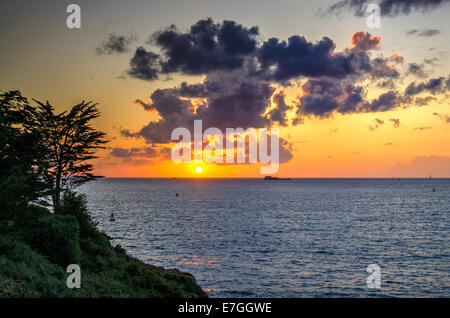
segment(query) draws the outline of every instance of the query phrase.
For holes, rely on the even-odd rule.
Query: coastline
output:
[[[167,269],[149,264],[127,254],[120,245],[113,246],[108,236],[93,226],[86,231],[84,222],[71,215],[52,214],[48,209],[39,206],[29,205],[11,220],[0,220],[0,298],[97,298],[101,297],[114,298],[204,298],[209,297],[197,283],[194,275],[174,269]],[[71,272],[67,270],[70,264],[80,265],[80,288],[70,288],[68,282]]]

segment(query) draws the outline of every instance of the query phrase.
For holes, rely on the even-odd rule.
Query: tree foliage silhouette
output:
[[[1,204],[0,209],[1,215],[5,216],[5,213],[14,213],[14,210],[47,194],[45,185],[42,181],[41,176],[44,170],[44,162],[45,148],[42,143],[43,136],[39,129],[36,114],[36,109],[29,105],[28,100],[18,91],[5,92],[0,94],[0,198]]]
[[[20,205],[35,201],[43,203],[42,198],[50,196],[55,210],[60,205],[62,193],[72,189],[90,180],[102,177],[93,174],[93,167],[89,160],[96,158],[95,152],[107,142],[105,133],[98,130],[91,126],[92,121],[101,115],[96,104],[91,102],[82,102],[74,106],[70,110],[55,114],[54,108],[49,102],[43,103],[34,99],[36,106],[31,106],[26,98],[18,91],[8,91],[0,94],[0,200],[3,204],[0,208],[1,215],[5,215],[4,211],[11,213]]]
[[[100,112],[97,108],[97,104],[90,102],[82,102],[72,107],[69,111],[65,111],[61,113],[55,113],[53,106],[48,101],[44,103],[34,100],[37,104],[36,119],[38,129],[43,135],[43,145],[47,150],[44,161],[44,170],[42,175],[52,198],[54,208],[59,207],[62,192],[68,190],[72,189],[88,181],[103,177],[92,174],[93,166],[88,161],[97,157],[94,153],[101,148],[105,147],[101,146],[107,142],[105,133],[94,128],[89,124],[92,120],[100,116]]]

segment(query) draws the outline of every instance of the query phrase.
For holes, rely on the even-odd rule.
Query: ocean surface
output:
[[[266,181],[259,179],[104,179],[83,185],[79,191],[86,193],[93,218],[99,222],[99,227],[112,237],[114,244],[119,244],[131,254],[150,264],[179,269],[193,274],[202,288],[212,297],[450,297],[450,179],[294,179],[286,181]],[[381,284],[380,289],[368,289],[366,280],[369,275],[366,269],[371,263],[380,266]],[[115,213],[116,222],[109,222],[110,213]]]

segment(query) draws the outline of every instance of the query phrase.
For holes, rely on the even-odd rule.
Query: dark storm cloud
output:
[[[310,79],[302,86],[303,94],[300,98],[300,103],[297,110],[297,114],[300,116],[305,115],[311,115],[319,117],[326,117],[338,109],[340,105],[336,99],[343,95],[341,82],[331,79],[321,78],[323,79]]]
[[[224,88],[224,91],[219,94],[213,93],[209,99],[208,107],[200,107],[197,111],[197,115],[204,120],[206,126],[215,127],[222,129],[229,127],[239,127],[246,128],[250,127],[259,128],[267,126],[271,122],[262,116],[270,104],[270,100],[275,90],[269,83],[263,82],[253,82],[249,81],[236,84],[231,87]]]
[[[180,86],[172,89],[172,91],[176,94],[180,96],[191,98],[203,98],[207,96],[207,92],[208,90],[207,88],[208,84],[206,83],[193,84],[189,84],[185,82],[182,82]]]
[[[333,79],[329,78],[322,78],[318,79],[310,79],[302,86],[303,94],[300,98],[297,107],[297,115],[299,119],[303,116],[329,117],[336,113],[344,114],[357,113],[367,113],[386,112],[401,107],[408,107],[415,103],[417,106],[424,106],[436,98],[429,96],[423,98],[419,97],[412,97],[423,92],[430,92],[433,94],[442,93],[448,90],[445,78],[440,78],[417,84],[414,82],[409,85],[404,93],[392,89],[381,94],[376,99],[368,100],[364,88],[351,81]],[[397,121],[392,120],[395,126]]]
[[[388,91],[388,92],[382,94],[377,98],[365,104],[363,110],[367,112],[381,112],[388,111],[395,108],[400,105],[399,104],[399,98],[396,92],[392,91]]]
[[[441,32],[440,30],[436,29],[420,29],[422,30],[416,29],[412,29],[408,31],[407,30],[406,35],[415,35],[423,37],[428,37],[440,34]]]
[[[450,77],[446,81],[445,77],[439,77],[437,78],[433,78],[427,81],[419,83],[413,82],[408,85],[405,91],[405,96],[411,96],[426,92],[433,94],[436,94],[450,89]]]
[[[396,67],[404,62],[403,57],[396,55],[372,58],[372,51],[380,45],[381,38],[365,32],[356,32],[351,38],[351,46],[339,52],[335,52],[335,44],[328,36],[317,42],[311,42],[298,35],[291,36],[286,41],[275,38],[257,43],[258,28],[248,28],[231,21],[214,23],[211,18],[194,23],[187,32],[181,32],[174,25],[154,34],[150,42],[159,48],[160,56],[141,47],[137,49],[131,63],[130,75],[146,80],[158,79],[158,75],[176,72],[183,74],[204,75],[202,82],[192,84],[184,82],[174,87],[154,90],[149,100],[135,100],[144,110],[157,113],[159,117],[137,131],[122,130],[122,135],[128,137],[143,138],[147,144],[169,144],[172,131],[180,126],[192,130],[195,119],[201,119],[204,127],[216,127],[225,132],[226,128],[257,128],[300,124],[309,116],[323,118],[332,116],[336,113],[340,114],[385,112],[400,107],[407,107],[418,102],[415,95],[425,91],[434,92],[443,92],[445,87],[450,86],[450,81],[442,78],[437,86],[434,82],[411,83],[405,93],[399,91],[396,87],[400,74]],[[286,101],[282,91],[277,92],[274,83],[286,85],[292,80],[300,80],[303,84],[299,99],[291,107]],[[367,82],[388,88],[376,98],[367,99]],[[297,116],[289,123],[288,113],[293,109]],[[401,123],[398,119],[390,119],[395,128]],[[289,146],[285,145],[286,150],[289,154]],[[377,121],[375,125],[382,125]]]
[[[185,127],[192,130],[194,119],[202,119],[204,127],[216,127],[225,132],[225,128],[234,128],[241,127],[245,129],[249,127],[260,128],[265,127],[271,124],[271,120],[263,116],[270,103],[274,90],[269,83],[254,81],[244,81],[242,77],[240,82],[232,76],[228,79],[221,76],[216,80],[221,80],[220,91],[214,83],[204,86],[200,91],[201,95],[208,100],[203,104],[199,104],[195,108],[191,101],[181,97],[179,93],[180,88],[155,90],[151,96],[151,102],[147,103],[141,100],[134,101],[148,111],[155,111],[162,117],[157,121],[152,121],[137,132],[130,132],[126,130],[121,133],[125,136],[143,137],[147,143],[169,143],[172,130],[178,127]],[[182,85],[184,93],[188,86]],[[194,93],[199,91],[195,89]]]
[[[161,63],[161,68],[163,73],[181,72],[185,74],[191,74],[195,75],[208,73],[212,71],[224,69],[233,69],[241,67],[246,56],[252,53],[255,49],[257,44],[256,37],[258,34],[258,27],[247,28],[232,21],[225,21],[220,24],[215,23],[210,18],[205,20],[200,20],[196,24],[192,25],[189,31],[185,33],[180,31],[174,26],[168,28],[153,35],[151,42],[159,46],[164,53],[164,57]]]
[[[129,51],[128,45],[136,39],[134,35],[125,36],[116,34],[112,32],[105,41],[101,43],[101,44],[96,50],[96,54],[106,54],[108,55],[114,53],[125,53]]]
[[[233,21],[224,21],[220,23],[215,23],[209,18],[204,20],[200,20],[195,24],[191,26],[188,32],[182,32],[173,25],[152,35],[148,43],[157,46],[162,52],[161,56],[152,52],[148,52],[141,48],[137,49],[134,57],[136,61],[131,63],[132,68],[129,74],[134,77],[151,81],[157,78],[159,74],[168,74],[178,72],[185,74],[194,75],[206,74],[215,71],[236,69],[242,67],[246,57],[253,53],[257,46],[258,27],[247,28]]]
[[[329,117],[335,112],[343,114],[352,113],[383,112],[391,110],[404,104],[406,100],[396,92],[391,90],[382,94],[371,101],[367,100],[365,90],[360,86],[346,83],[343,81],[321,78],[323,79],[310,79],[302,86],[304,94],[300,97],[300,101],[297,112],[297,116],[310,115],[318,117]]]
[[[224,21],[220,23],[216,23],[209,17],[192,25],[188,32],[179,31],[175,25],[153,34],[148,43],[156,46],[162,51],[160,55],[147,51],[142,47],[137,48],[134,56],[130,63],[131,67],[129,74],[134,77],[151,81],[158,78],[158,74],[180,73],[190,75],[203,75],[221,71],[235,70],[243,67],[247,69],[247,76],[259,77],[264,80],[284,82],[300,77],[313,77],[326,76],[340,78],[350,75],[363,73],[371,69],[370,58],[366,52],[373,49],[379,45],[381,38],[362,31],[354,34],[352,40],[353,47],[342,52],[335,52],[335,43],[327,37],[316,43],[308,41],[303,37],[298,35],[293,35],[286,41],[275,38],[271,38],[260,45],[257,40],[259,33],[257,26],[248,28],[233,21]]]
[[[415,97],[414,101],[415,105],[421,107],[419,106],[424,106],[428,105],[431,101],[435,101],[436,99],[435,97],[431,96],[427,96],[425,97]]]
[[[148,111],[155,111],[160,116],[159,120],[150,122],[137,132],[131,132],[127,130],[122,131],[122,135],[129,137],[141,137],[149,144],[165,144],[170,143],[171,133],[176,127],[183,127],[189,129],[192,134],[194,119],[202,119],[203,129],[210,127],[217,127],[225,133],[227,128],[246,128],[251,127],[258,128],[269,127],[274,124],[286,125],[286,111],[290,108],[284,101],[284,97],[281,93],[274,95],[275,90],[269,82],[247,77],[247,70],[240,69],[235,71],[221,72],[208,75],[202,83],[194,84],[181,83],[181,85],[173,88],[155,90],[150,97],[150,102],[139,100],[134,101]],[[292,158],[290,151],[292,145],[280,139],[280,160],[284,162]],[[275,107],[271,113],[265,114],[273,99]],[[200,102],[195,105],[188,98],[200,98]]]
[[[152,81],[158,78],[158,74],[159,70],[158,63],[159,55],[152,52],[148,52],[142,47],[138,47],[136,50],[134,55],[130,62],[130,70],[127,72],[130,76],[144,80]]]
[[[345,97],[342,103],[339,111],[343,114],[357,112],[361,112],[364,106],[365,100],[365,93],[364,89],[360,86],[349,85],[344,89]]]
[[[231,54],[236,54],[234,55],[242,54],[247,55],[253,52],[257,44],[255,38],[259,33],[258,27],[254,26],[248,29],[240,25],[233,21],[224,21],[219,32],[218,37],[219,43],[221,43],[226,51]]]
[[[151,122],[138,131],[133,133],[126,131],[122,131],[122,135],[129,137],[142,137],[148,144],[157,143],[169,143],[173,129],[180,127],[190,127],[193,125],[194,115],[192,111],[192,106],[191,102],[182,99],[168,90],[157,89],[151,96],[151,103],[146,103],[140,100],[136,100],[135,102],[141,105],[146,111],[156,111],[161,117],[161,119],[155,122]]]
[[[207,98],[215,93],[219,94],[223,91],[223,87],[221,81],[212,81],[206,80],[202,83],[190,84],[183,82],[179,86],[171,89],[171,92],[177,95],[188,98]]]
[[[172,93],[168,90],[156,89],[151,96],[152,103],[146,103],[140,100],[134,101],[143,106],[144,110],[151,111],[156,111],[164,118],[175,113],[181,113],[185,110],[193,106],[189,101],[180,99],[179,97]]]
[[[304,95],[301,99],[301,113],[307,115],[312,115],[320,117],[324,117],[328,116],[337,109],[339,105],[335,98],[327,94],[323,95]]]
[[[307,41],[304,37],[295,35],[288,38],[287,42],[272,38],[264,42],[258,52],[258,61],[261,65],[261,72],[266,79],[278,81],[287,81],[294,78],[302,76],[314,77],[325,76],[340,78],[362,71],[370,70],[370,60],[367,54],[362,50],[349,50],[345,52],[334,54],[335,44],[329,37],[324,37],[321,41],[314,43]]]
[[[288,124],[287,117],[286,118],[287,113],[292,107],[287,105],[285,101],[285,95],[281,93],[280,93],[273,95],[273,99],[275,106],[276,107],[269,111],[268,116],[272,123],[277,123],[282,126],[286,126]]]
[[[397,78],[401,75],[400,74],[395,68],[388,64],[390,60],[387,58],[377,57],[379,58],[374,58],[371,63],[372,67],[370,74],[375,78],[384,78],[384,79],[388,78],[393,79]]]
[[[424,78],[428,76],[424,69],[425,68],[424,64],[413,63],[409,63],[407,71],[407,74],[410,74],[420,78]]]
[[[350,9],[356,17],[360,17],[365,16],[367,7],[370,3],[377,3],[380,7],[382,17],[383,16],[388,16],[393,17],[404,14],[404,15],[408,15],[412,12],[419,12],[424,13],[436,9],[446,3],[450,2],[449,0],[381,0],[377,1],[369,0],[341,0],[326,8],[323,14],[328,14],[334,12],[339,13],[346,9]]]
[[[244,67],[245,62],[250,63],[250,57],[254,57],[253,64],[253,75],[258,75],[267,80],[285,81],[302,76],[329,76],[342,78],[347,75],[370,69],[370,59],[365,52],[378,46],[381,39],[364,32],[357,32],[352,39],[354,47],[341,53],[334,52],[335,44],[328,36],[316,43],[307,41],[304,37],[297,35],[292,36],[286,41],[273,38],[266,41],[260,46],[256,39],[259,34],[258,27],[247,28],[233,21],[224,21],[220,24],[215,22],[210,18],[193,24],[188,32],[181,32],[174,25],[152,35],[149,43],[158,47],[162,53],[160,56],[141,47],[137,49],[131,63],[130,75],[141,79],[150,80],[156,79],[159,74],[167,74],[179,72],[183,74],[194,75],[208,74],[212,72],[231,70]]]
[[[162,117],[157,121],[150,122],[137,132],[122,131],[123,135],[129,137],[142,137],[149,144],[165,144],[170,143],[171,133],[176,127],[183,127],[189,129],[192,134],[194,119],[202,119],[203,129],[210,127],[217,127],[225,133],[227,128],[236,128],[241,127],[245,129],[249,127],[260,128],[270,126],[271,121],[278,122],[275,118],[265,118],[264,113],[270,103],[274,90],[269,84],[258,82],[246,82],[238,83],[232,78],[223,80],[223,89],[219,92],[215,89],[204,92],[208,98],[208,104],[198,106],[195,110],[191,102],[182,98],[175,93],[178,89],[158,89],[151,96],[151,102],[147,103],[140,100],[135,101],[149,111],[155,111]],[[280,162],[286,162],[292,158],[291,150],[293,145],[280,138]],[[281,122],[286,121],[284,112],[288,106],[284,104],[284,99],[275,96],[276,102],[280,109],[279,118]],[[115,155],[124,157],[139,154],[138,150],[133,151],[116,149]],[[214,85],[208,85],[205,87],[214,87]]]

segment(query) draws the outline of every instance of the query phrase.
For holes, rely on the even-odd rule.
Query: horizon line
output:
[[[265,176],[261,177],[109,177],[105,176],[99,179],[166,179],[170,180],[185,179],[248,179],[263,180]],[[288,178],[291,179],[425,179],[429,180],[438,179],[450,179],[450,177],[431,177],[433,178],[425,177],[278,177],[284,179]],[[289,181],[287,180],[277,180],[280,181]]]

